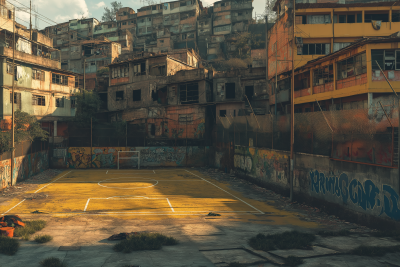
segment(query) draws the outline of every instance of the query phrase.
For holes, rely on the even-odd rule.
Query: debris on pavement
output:
[[[216,213],[210,212],[209,212],[207,216],[221,216],[221,215]]]

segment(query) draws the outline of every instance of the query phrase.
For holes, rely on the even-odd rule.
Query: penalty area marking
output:
[[[22,203],[27,199],[24,199],[21,201],[13,207],[8,210],[2,214],[0,215],[5,215],[6,214]]]
[[[188,172],[197,177],[205,181],[221,190],[226,193],[230,195],[240,201],[257,211],[261,214],[264,214],[264,212],[262,212],[262,211],[258,209],[241,199],[232,194],[216,185],[209,181],[187,170],[185,171]]]
[[[151,198],[143,196],[139,196],[131,198],[125,198],[117,196],[113,196],[115,197],[101,198],[89,198],[86,203],[85,207],[83,211],[86,212],[89,204],[90,200],[95,199],[109,200],[110,199],[121,199],[125,200],[125,199],[144,200],[148,200],[161,199],[165,200],[166,199],[173,213],[174,212],[175,212],[168,198]],[[138,213],[144,213],[155,214],[158,212],[135,212]],[[128,213],[126,212],[110,212],[113,213]],[[136,213],[134,212],[127,212],[130,213]],[[16,206],[20,204],[20,203],[16,205]]]
[[[99,183],[98,181],[98,185],[104,187],[108,188],[123,189],[129,189],[146,188],[153,187],[158,184],[158,180],[153,179],[149,178],[139,177],[121,177],[119,178],[112,178],[100,181]],[[153,181],[157,182],[149,186],[141,187],[133,187],[129,188],[123,187],[114,187],[102,185],[101,183],[104,182],[112,180],[121,179],[138,179],[136,178],[144,179],[142,180],[131,181],[131,182],[146,181]]]
[[[69,171],[69,172],[65,174],[53,181],[44,186],[33,193],[36,193],[48,186],[60,179],[64,177],[66,175],[72,172],[73,171]]]

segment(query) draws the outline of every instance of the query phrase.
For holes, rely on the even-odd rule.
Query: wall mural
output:
[[[1,188],[4,188],[19,181],[21,181],[35,175],[40,173],[49,168],[49,162],[48,151],[42,151],[24,156],[16,157],[14,160],[14,165],[13,174],[14,179],[15,180],[11,181],[11,159],[0,161],[0,184]]]
[[[83,147],[72,147],[68,149],[67,158],[67,168],[79,169],[82,168],[117,168],[118,151],[141,151],[141,166],[205,166],[208,158],[206,155],[208,153],[209,147],[181,147],[131,147],[127,148],[123,147],[92,148],[93,153],[90,153],[91,148]],[[125,153],[120,157],[131,157],[131,159],[120,160],[120,167],[130,167],[132,168],[137,166],[136,154],[132,153]]]
[[[378,215],[384,214],[395,220],[400,220],[400,208],[399,195],[391,185],[384,184],[380,185],[371,180],[366,180],[362,182],[357,179],[350,179],[346,173],[342,173],[338,176],[332,175],[326,175],[318,170],[314,170],[309,172],[310,182],[310,187],[311,195],[314,195],[326,197],[335,197],[344,205],[349,204],[354,205],[362,210],[372,212]]]

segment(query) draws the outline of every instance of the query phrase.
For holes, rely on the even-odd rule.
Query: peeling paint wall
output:
[[[96,147],[91,149],[88,147],[72,147],[68,149],[67,158],[65,163],[67,168],[75,169],[98,168],[117,168],[118,151],[140,151],[141,155],[141,166],[146,167],[155,166],[159,167],[174,166],[204,166],[208,164],[208,159],[209,147],[201,147],[189,146],[187,147],[182,146],[178,147],[131,147],[127,148],[123,147]],[[126,152],[123,157],[133,157],[130,159],[120,160],[120,168],[133,168],[137,167],[137,160],[133,158],[136,157],[136,153],[131,153],[127,156]]]
[[[14,158],[14,167],[13,171],[15,180],[11,181],[11,159],[4,160],[0,161],[0,189],[4,188],[26,179],[30,177],[40,173],[49,168],[49,160],[48,151],[43,151],[34,153],[27,155]]]

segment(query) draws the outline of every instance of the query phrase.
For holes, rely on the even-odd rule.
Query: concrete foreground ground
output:
[[[39,261],[49,257],[59,257],[68,267],[99,267],[140,266],[144,267],[227,266],[233,262],[243,263],[247,266],[282,266],[284,257],[295,256],[305,259],[301,266],[400,266],[400,253],[389,253],[382,257],[364,257],[347,254],[350,250],[360,245],[388,246],[400,245],[400,243],[390,238],[379,238],[369,235],[374,230],[351,223],[346,222],[300,203],[291,203],[285,198],[271,191],[213,169],[187,169],[258,209],[264,213],[241,214],[237,213],[221,213],[221,216],[192,215],[184,216],[139,216],[135,215],[123,216],[112,214],[83,214],[78,212],[50,213],[34,214],[26,212],[20,215],[24,220],[43,219],[47,221],[47,226],[36,234],[50,234],[54,239],[46,244],[37,244],[33,241],[20,241],[21,247],[15,256],[0,255],[0,266],[16,267],[25,266],[40,266]],[[260,233],[270,234],[293,230],[317,234],[321,230],[335,231],[348,228],[353,234],[345,237],[317,237],[312,250],[278,250],[269,252],[257,251],[248,246],[248,239]],[[179,245],[163,247],[161,250],[124,253],[114,252],[112,248],[117,241],[110,241],[106,239],[114,233],[140,231],[157,232],[172,236],[179,240]],[[30,196],[36,191],[65,173],[57,170],[49,170],[44,173],[25,181],[10,189],[3,191],[0,197],[0,213],[3,213],[20,201]],[[50,185],[38,198],[44,197],[39,201],[50,202],[52,198],[47,196],[52,189]],[[174,206],[174,198],[170,201],[177,210],[181,204]],[[170,195],[174,188],[168,188]],[[14,214],[13,209],[6,214]],[[40,204],[37,210],[41,211]],[[21,205],[20,211],[24,211]]]

